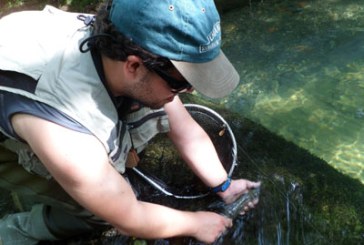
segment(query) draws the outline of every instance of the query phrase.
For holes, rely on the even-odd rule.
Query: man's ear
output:
[[[131,74],[137,75],[140,71],[140,69],[144,69],[143,63],[140,57],[133,55],[129,55],[126,60],[125,63],[125,67],[128,73]]]

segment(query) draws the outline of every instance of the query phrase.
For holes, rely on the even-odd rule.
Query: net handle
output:
[[[153,177],[150,176],[142,171],[136,167],[133,167],[132,169],[134,173],[135,173],[142,178],[154,188],[167,196],[169,196],[173,197],[177,199],[197,199],[202,198],[210,194],[208,192],[196,195],[178,195],[167,189],[169,189],[167,185],[161,180],[153,175]]]

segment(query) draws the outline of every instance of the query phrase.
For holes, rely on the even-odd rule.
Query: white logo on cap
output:
[[[221,32],[220,21],[219,21],[215,23],[212,29],[212,30],[207,37],[208,43],[206,44],[200,45],[200,53],[202,53],[210,51],[210,50],[215,48],[220,45],[221,39]]]

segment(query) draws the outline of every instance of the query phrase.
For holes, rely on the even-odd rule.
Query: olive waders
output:
[[[29,245],[36,244],[40,241],[60,240],[97,230],[109,227],[106,223],[93,215],[80,206],[52,179],[47,179],[28,172],[22,166],[18,164],[18,155],[0,145],[0,187],[12,191],[14,202],[21,213],[10,214],[3,217],[0,221],[0,245]]]

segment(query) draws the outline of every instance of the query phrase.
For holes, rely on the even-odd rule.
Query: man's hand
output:
[[[249,192],[249,190],[256,188],[260,186],[260,182],[254,182],[244,179],[240,179],[236,180],[232,180],[231,184],[227,190],[225,192],[221,192],[217,193],[224,201],[225,203],[229,204],[233,202],[240,196],[245,193]],[[253,202],[249,202],[248,206],[244,207],[244,210],[242,210],[242,214],[244,213],[243,212],[255,207],[257,204],[259,200],[254,200]]]
[[[213,212],[207,212],[201,211],[195,213],[195,216],[200,224],[199,229],[192,236],[196,238],[198,240],[205,243],[210,244],[214,242],[223,234],[224,234],[227,229],[232,227],[232,220]]]

